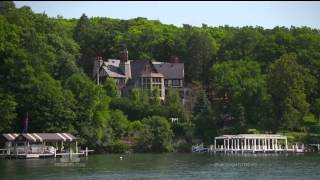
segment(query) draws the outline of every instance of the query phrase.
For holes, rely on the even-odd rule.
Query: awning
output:
[[[56,141],[73,141],[78,139],[70,133],[20,133],[22,134],[14,133],[10,133],[8,134],[2,134],[3,137],[8,141],[21,141],[26,140],[31,142]]]

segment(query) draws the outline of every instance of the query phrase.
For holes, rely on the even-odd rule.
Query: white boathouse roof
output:
[[[287,136],[285,136],[277,134],[239,134],[237,135],[224,135],[216,137],[214,138],[217,139],[287,139]]]

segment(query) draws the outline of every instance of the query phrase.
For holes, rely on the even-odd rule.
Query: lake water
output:
[[[250,179],[279,179],[283,180],[290,179],[311,179],[315,180],[320,178],[320,153],[306,154],[218,154],[214,155],[206,154],[179,154],[171,153],[169,154],[129,154],[121,155],[117,154],[95,155],[91,155],[78,159],[74,159],[71,161],[67,159],[39,159],[17,160],[0,160],[0,179],[82,179],[176,179],[241,179],[245,180]],[[123,157],[121,161],[120,156]]]

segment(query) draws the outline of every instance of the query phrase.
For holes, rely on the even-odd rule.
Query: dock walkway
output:
[[[59,158],[65,156],[71,156],[69,157],[76,156],[85,156],[87,157],[89,153],[94,152],[94,150],[89,150],[87,147],[85,150],[81,150],[78,152],[71,152],[73,151],[68,152],[56,153],[56,150],[55,153],[29,153],[11,154],[7,153],[8,150],[6,149],[0,149],[0,159],[21,159],[38,158]]]

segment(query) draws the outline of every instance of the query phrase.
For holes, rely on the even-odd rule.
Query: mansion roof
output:
[[[128,60],[128,63],[130,63],[131,75],[133,78],[138,77],[148,76],[157,77],[163,77],[166,79],[183,79],[184,77],[184,65],[183,63],[179,63],[157,62],[153,62],[145,60]],[[125,74],[120,68],[120,60],[116,59],[108,59],[108,61],[104,61],[102,67],[104,71],[108,74],[108,76],[115,78],[126,78]],[[154,72],[146,74],[144,71],[146,67],[149,63],[151,67],[154,71]]]
[[[126,77],[119,67],[119,65],[120,61],[118,60],[109,60],[111,61],[104,62],[103,66],[102,67],[107,74],[111,77],[118,78],[124,78]]]
[[[184,77],[184,64],[182,63],[177,63],[159,62],[152,62],[158,72],[164,75],[165,79],[183,79]]]

